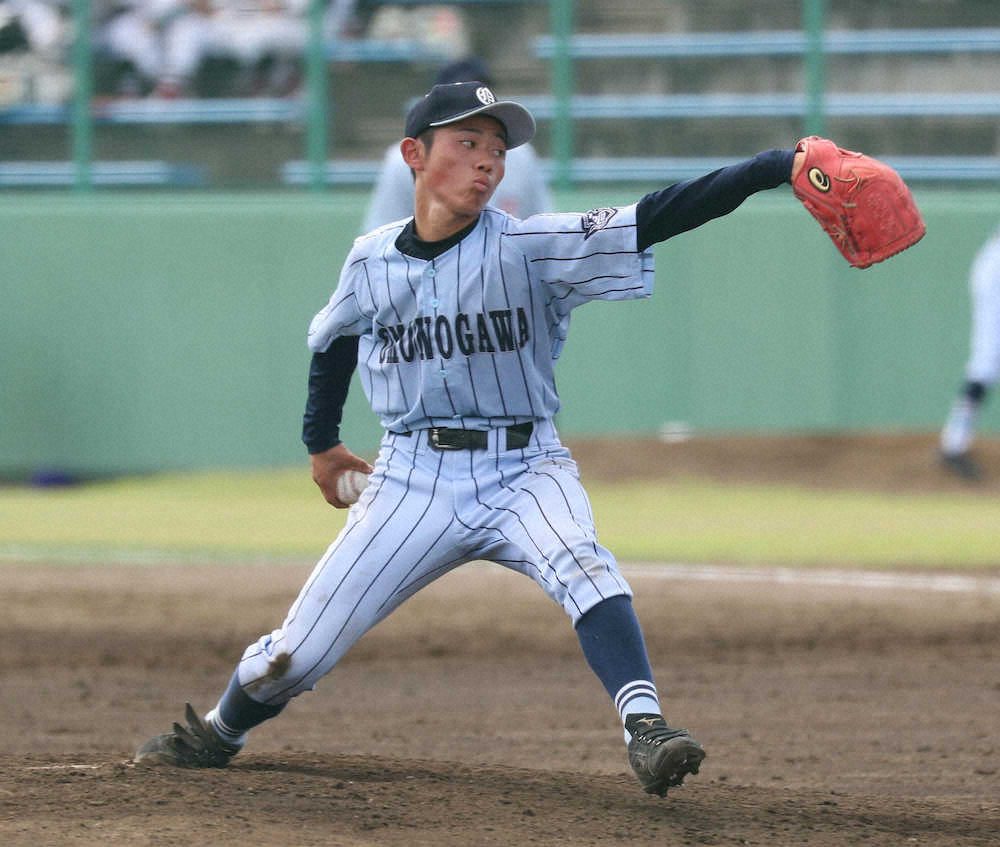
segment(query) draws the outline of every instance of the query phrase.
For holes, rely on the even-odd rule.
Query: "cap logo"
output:
[[[496,102],[496,98],[492,92],[488,87],[478,87],[475,93],[478,100],[485,105],[490,105]]]

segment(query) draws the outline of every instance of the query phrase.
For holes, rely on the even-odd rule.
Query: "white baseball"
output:
[[[355,470],[347,470],[339,476],[336,483],[336,495],[339,500],[346,505],[354,504],[368,485],[368,475]]]

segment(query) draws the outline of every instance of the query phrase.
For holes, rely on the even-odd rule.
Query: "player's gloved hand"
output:
[[[369,475],[374,469],[369,463],[349,451],[345,445],[341,443],[323,452],[309,455],[312,472],[312,478],[320,489],[326,501],[336,508],[349,508],[349,504],[344,503],[337,497],[336,490],[338,477],[347,470],[356,470]]]
[[[908,187],[894,170],[880,161],[864,154],[840,148],[828,139],[811,136],[798,141],[791,181],[795,195],[819,223],[852,267],[864,268],[888,258],[916,243],[926,232],[920,212]]]

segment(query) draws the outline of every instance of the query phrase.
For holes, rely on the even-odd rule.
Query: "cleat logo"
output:
[[[811,167],[807,174],[809,182],[819,191],[825,193],[829,192],[831,186],[830,177],[817,167]]]
[[[655,718],[644,718],[637,720],[637,724],[642,724],[651,727],[656,723],[657,719]]]

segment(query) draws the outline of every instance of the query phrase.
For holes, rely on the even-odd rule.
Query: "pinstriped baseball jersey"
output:
[[[636,205],[581,213],[537,215],[523,221],[488,206],[470,231],[447,251],[427,261],[400,252],[395,243],[407,221],[390,224],[356,240],[331,299],[311,322],[308,341],[311,351],[322,352],[340,335],[359,335],[358,369],[367,399],[387,430],[398,432],[441,426],[481,429],[552,417],[560,408],[552,369],[565,341],[572,308],[594,299],[623,300],[650,296],[653,284],[653,253],[636,249]]]

